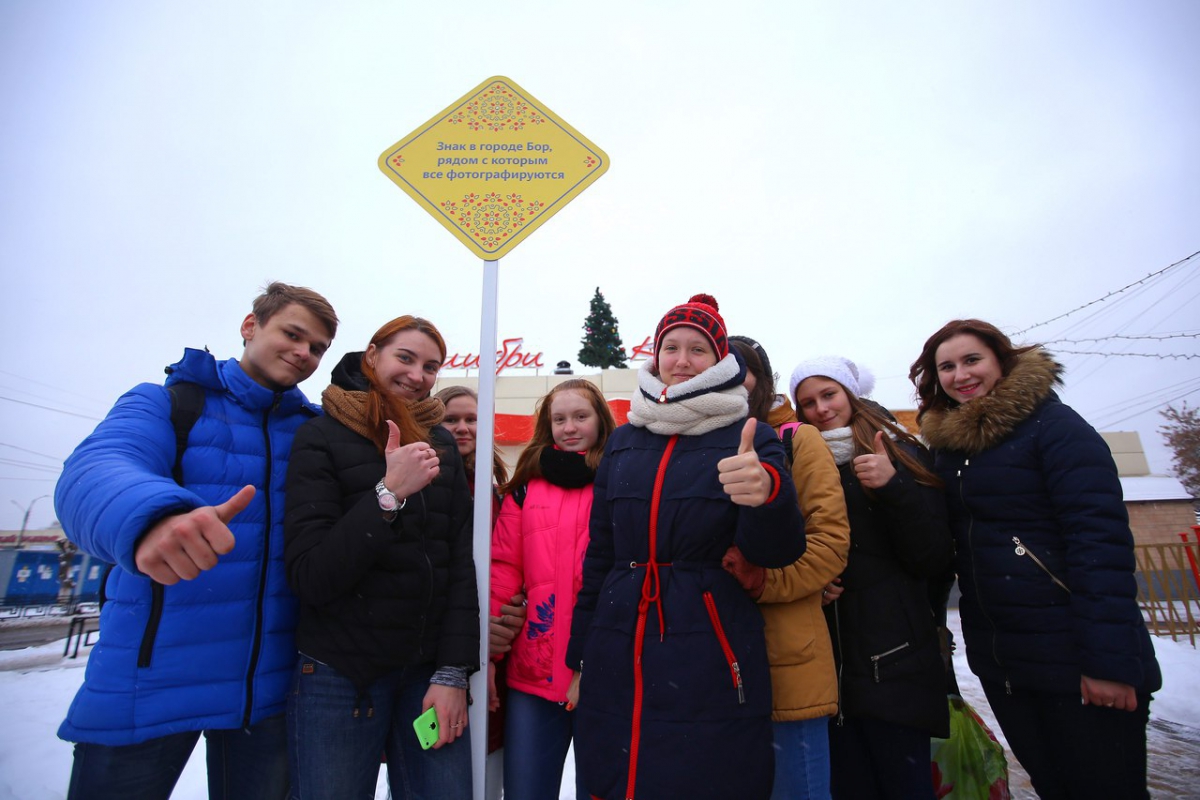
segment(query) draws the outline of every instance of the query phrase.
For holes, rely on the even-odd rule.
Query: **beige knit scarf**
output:
[[[330,384],[322,394],[322,407],[330,416],[356,433],[371,441],[376,441],[380,433],[371,429],[366,416],[367,400],[367,392],[346,390],[336,385]],[[408,402],[407,406],[418,426],[427,431],[442,421],[445,411],[443,403],[435,397],[428,397],[423,400]]]

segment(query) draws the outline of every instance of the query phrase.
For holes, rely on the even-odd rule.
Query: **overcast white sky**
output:
[[[509,76],[610,155],[611,170],[500,262],[499,337],[524,336],[526,349],[574,362],[593,289],[599,285],[613,306],[627,347],[643,340],[665,310],[701,290],[716,295],[730,330],[759,338],[784,376],[803,357],[837,352],[856,359],[880,375],[876,398],[893,407],[912,407],[911,387],[903,377],[925,338],[948,319],[975,315],[1015,332],[1069,311],[1200,251],[1200,5],[1192,0],[973,2],[534,2],[110,2],[3,0],[0,14],[0,527],[16,528],[30,502],[52,492],[59,464],[128,386],[161,377],[187,344],[239,356],[238,326],[259,288],[271,278],[312,286],[330,297],[344,322],[325,364],[303,388],[315,399],[341,353],[361,348],[380,323],[405,312],[433,318],[457,351],[478,351],[481,262],[377,169],[378,154],[491,75]],[[1192,337],[1052,344],[1051,349],[1198,355],[1199,257],[1142,286],[1020,337],[1028,341],[1178,334]],[[1138,430],[1158,472],[1170,466],[1157,434],[1159,403],[1200,397],[1200,360],[1062,355],[1069,369],[1064,398],[1103,430]],[[51,522],[51,501],[34,503],[30,527]]]

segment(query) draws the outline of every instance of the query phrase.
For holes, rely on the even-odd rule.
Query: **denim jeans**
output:
[[[165,800],[169,798],[199,738],[199,730],[160,737],[135,745],[115,746],[81,743],[75,745],[73,766],[67,800]],[[288,774],[284,715],[279,714],[245,729],[204,731],[210,800],[281,800],[287,796]]]
[[[828,727],[828,717],[820,717],[815,719],[772,723],[775,753],[775,778],[771,800],[830,800],[830,761]]]
[[[504,769],[504,797],[522,800],[559,800],[563,768],[573,736],[575,715],[565,710],[565,706],[515,689],[509,689],[505,722]],[[590,796],[583,789],[576,770],[576,797],[585,799]]]
[[[333,668],[302,655],[295,668],[287,706],[288,759],[292,774],[292,800],[343,800],[347,798],[374,799],[381,757],[386,755],[390,792],[395,800],[471,800],[472,776],[469,728],[455,742],[437,749],[422,750],[412,723],[422,712],[422,705],[433,671],[432,665],[420,665],[388,673],[360,693],[352,682]]]

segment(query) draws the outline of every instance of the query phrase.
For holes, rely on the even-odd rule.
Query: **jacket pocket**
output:
[[[744,687],[739,663],[726,636],[718,614],[715,601],[711,592],[705,591],[703,595],[704,603],[719,644],[729,667],[733,686],[737,690],[739,704],[745,704]]]
[[[153,650],[163,611],[165,587],[161,583],[151,582],[151,602],[148,619],[139,650],[138,661],[138,668],[148,668],[151,664]]]
[[[870,655],[869,660],[872,666],[873,679],[875,683],[881,683],[881,668],[885,668],[892,663],[902,660],[913,652],[912,642],[906,641],[882,652]]]
[[[1020,541],[1019,537],[1013,536],[1012,540],[1015,546],[1014,551],[1018,557],[1027,557],[1033,561],[1053,582],[1061,588],[1069,595],[1071,591],[1064,582],[1055,575],[1036,554]]]

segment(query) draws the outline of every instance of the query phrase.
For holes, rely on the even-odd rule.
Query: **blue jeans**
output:
[[[772,723],[775,753],[775,777],[771,800],[830,800],[830,760],[827,716],[814,719]]]
[[[81,743],[75,744],[73,765],[67,800],[165,800],[169,798],[199,738],[199,730],[160,737],[135,745],[115,746]],[[279,714],[245,729],[204,731],[210,800],[281,800],[287,796],[288,772],[284,715]]]
[[[301,655],[294,671],[287,709],[288,759],[292,774],[292,800],[342,800],[346,798],[374,798],[381,757],[386,754],[389,786],[395,800],[471,800],[472,776],[469,728],[455,742],[437,749],[422,750],[412,723],[422,712],[422,705],[433,671],[432,665],[418,665],[384,675],[360,693],[352,682],[330,666]]]
[[[516,800],[559,800],[563,767],[573,737],[575,714],[565,710],[565,706],[515,689],[509,689],[505,722],[504,767],[504,797]],[[576,797],[585,800],[590,796],[582,786],[576,769]]]

